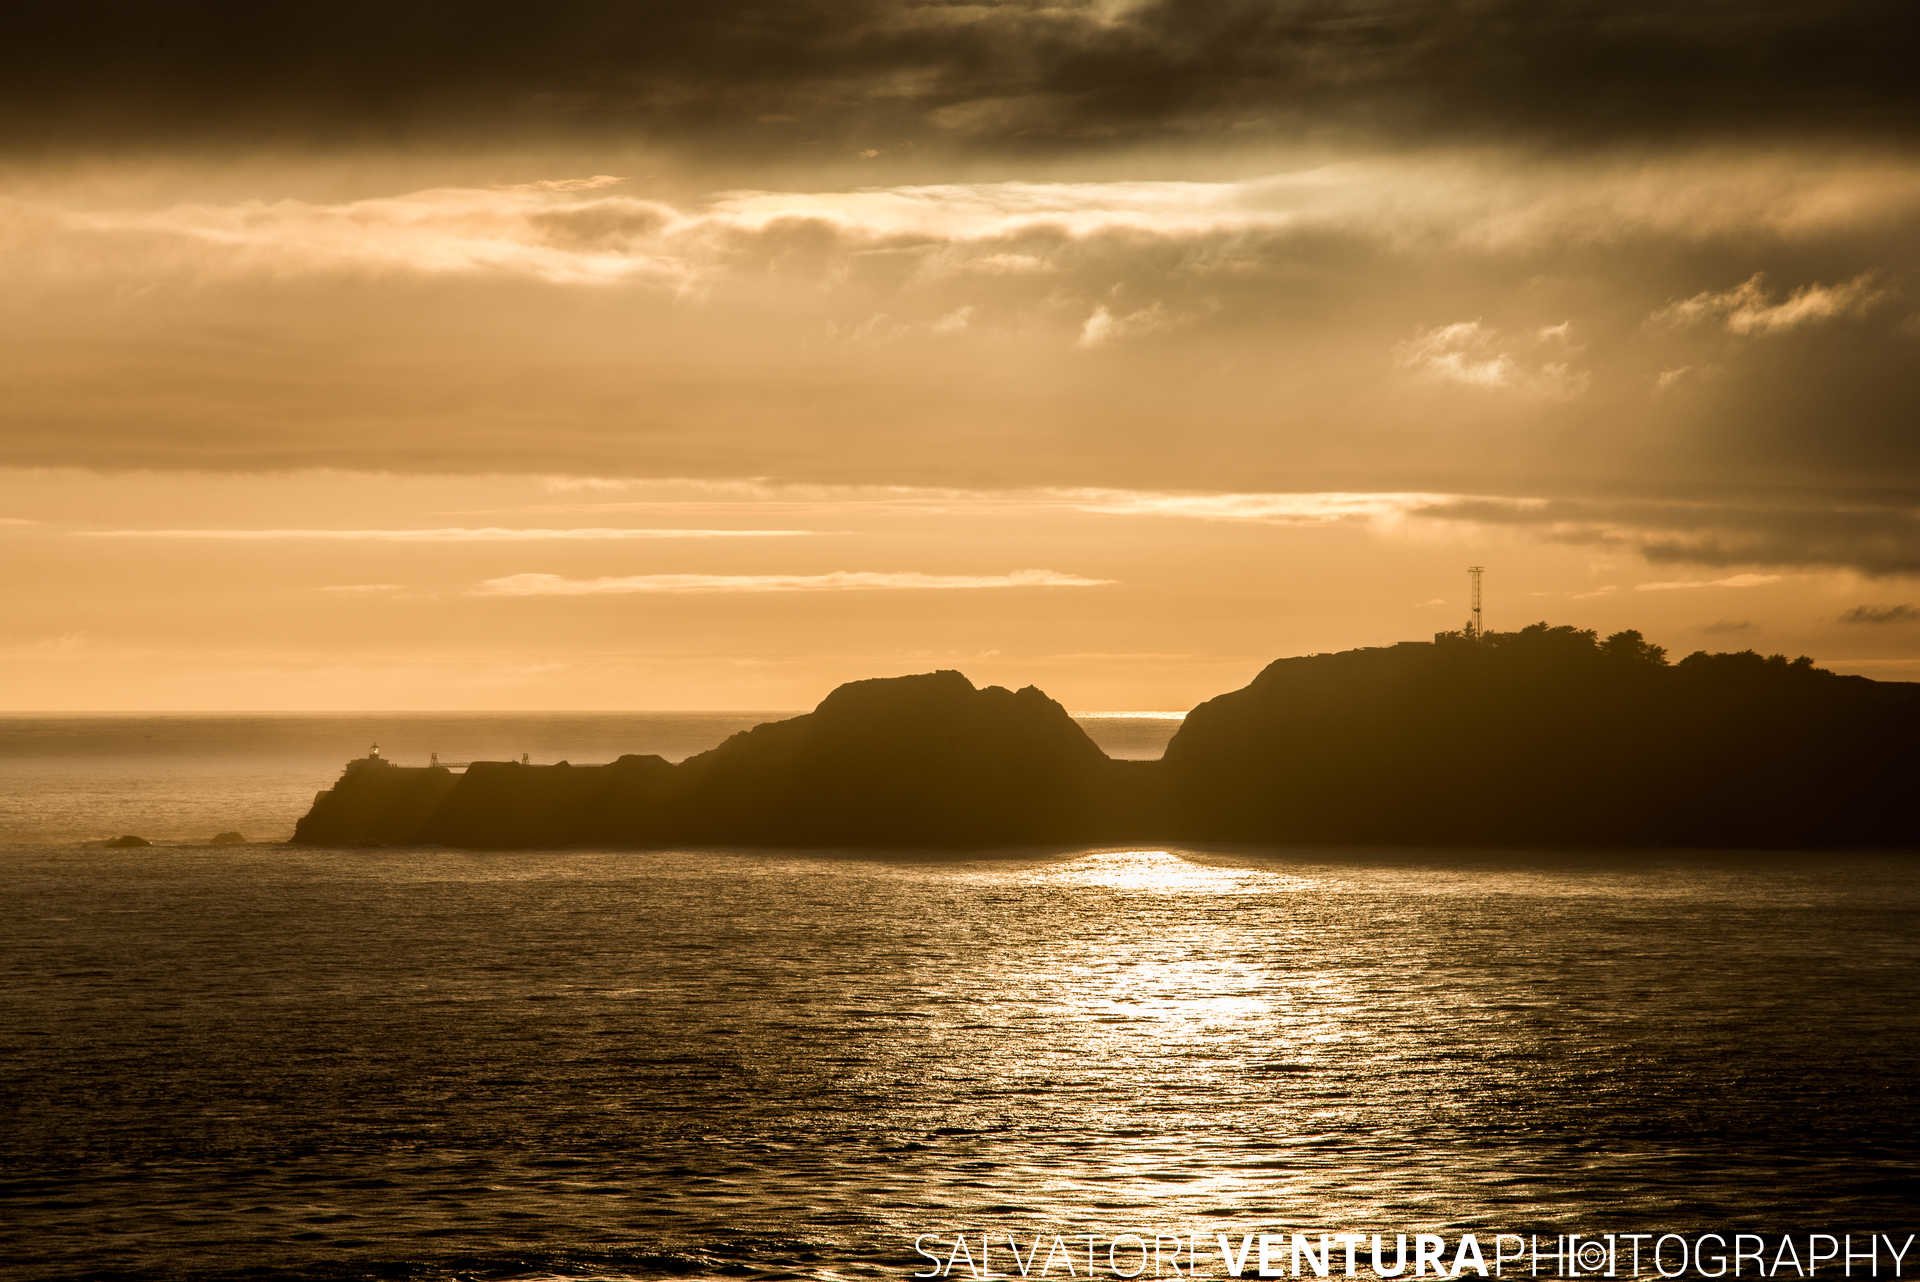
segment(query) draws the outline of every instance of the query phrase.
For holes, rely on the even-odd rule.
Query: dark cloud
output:
[[[1910,604],[1894,604],[1885,606],[1861,605],[1850,609],[1841,616],[1841,621],[1850,624],[1873,625],[1884,625],[1920,622],[1920,608]]]
[[[1726,620],[1722,619],[1703,626],[1699,631],[1709,635],[1732,635],[1750,632],[1755,630],[1756,625],[1751,620]]]
[[[1736,501],[1615,499],[1518,500],[1489,498],[1444,501],[1417,510],[1418,516],[1526,528],[1554,541],[1623,548],[1653,563],[1726,567],[1845,568],[1876,576],[1920,575],[1920,509],[1908,501],[1890,500],[1883,504],[1809,500]],[[1852,618],[1853,622],[1888,621]]]
[[[901,0],[786,0],[439,4],[408,0],[259,3],[54,0],[11,5],[0,19],[0,121],[14,146],[231,140],[381,142],[575,135],[749,149],[946,146],[1049,148],[1201,137],[1221,142],[1330,132],[1398,137],[1524,136],[1602,142],[1770,131],[1911,138],[1920,132],[1920,15],[1907,0],[1712,0],[1682,6],[1645,0],[1154,0],[1139,4],[1003,3],[990,6]]]

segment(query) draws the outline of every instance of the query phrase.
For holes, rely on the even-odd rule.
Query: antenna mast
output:
[[[1484,635],[1482,611],[1482,582],[1483,566],[1473,565],[1468,568],[1471,584],[1471,620],[1468,627],[1469,635],[1476,640],[1482,639]]]

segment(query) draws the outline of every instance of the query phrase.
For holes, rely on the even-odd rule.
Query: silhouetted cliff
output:
[[[756,727],[684,763],[670,814],[674,837],[749,844],[980,845],[1078,840],[1111,827],[1112,782],[1127,766],[1109,760],[1061,706],[1034,687],[977,689],[959,672],[944,671],[922,676],[854,682],[837,689],[809,715]],[[645,831],[641,815],[621,815],[623,832]]]
[[[1275,661],[1244,689],[1209,700],[1190,713],[1163,757],[1180,833],[1199,839],[1422,843],[1798,846],[1920,843],[1920,813],[1911,796],[1920,756],[1920,685],[1878,683],[1754,654],[1694,655],[1674,665],[1633,631],[1600,641],[1591,633],[1541,624],[1523,631]]]
[[[675,766],[657,757],[628,756],[606,767],[476,762],[460,777],[357,762],[295,830],[303,844],[429,844],[505,848],[594,844],[637,846],[692,843],[803,846],[985,846],[1080,841],[1137,829],[1138,800],[1128,806],[1119,779],[1142,775],[1142,764],[1108,760],[1061,706],[1036,689],[976,688],[959,672],[850,683],[834,691],[810,714],[756,727]],[[411,788],[418,792],[407,806],[395,801]]]
[[[1842,677],[1778,657],[1696,654],[1674,665],[1635,632],[1608,637],[1541,624],[1524,631],[1278,660],[1245,687],[1193,710],[1159,762],[1109,761],[1060,706],[1036,689],[976,688],[956,671],[853,683],[835,690],[813,713],[749,730],[680,764],[634,755],[604,766],[477,763],[461,775],[357,761],[301,822],[294,840],[309,844],[439,844],[472,847],[727,845],[879,847],[976,847],[1143,840],[1200,840],[1499,845],[1920,846],[1920,813],[1909,796],[1920,759],[1920,687]]]
[[[409,844],[423,840],[425,827],[460,780],[447,769],[436,766],[424,768],[399,767],[379,758],[363,758],[349,763],[340,780],[330,789],[319,793],[308,813],[296,824],[294,843],[347,846]]]

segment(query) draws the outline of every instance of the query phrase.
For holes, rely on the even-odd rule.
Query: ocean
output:
[[[389,756],[601,761],[628,750],[684,756],[761,717],[722,716],[37,718],[0,722],[0,1269],[9,1278],[903,1278],[928,1267],[915,1238],[1315,1229],[1388,1233],[1913,1232],[1920,1213],[1920,867],[1904,854],[1585,853],[1142,848],[1000,852],[990,857],[706,851],[493,853],[308,850],[280,845],[311,796],[376,737]],[[1154,756],[1173,723],[1112,718],[1088,724],[1109,751]],[[126,831],[162,844],[128,851],[90,844]],[[250,845],[205,846],[222,829],[244,832]]]

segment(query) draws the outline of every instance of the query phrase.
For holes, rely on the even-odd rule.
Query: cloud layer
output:
[[[474,595],[500,597],[580,597],[649,594],[748,594],[814,592],[966,591],[1026,588],[1080,588],[1106,586],[1113,581],[1031,568],[1002,574],[966,575],[901,572],[842,571],[813,574],[699,574],[677,573],[573,578],[547,573],[525,573],[488,579],[473,589]]]
[[[1589,375],[1564,359],[1570,328],[1567,322],[1541,328],[1536,334],[1517,343],[1476,319],[1433,327],[1396,347],[1397,363],[1428,378],[1473,388],[1514,391],[1551,398],[1571,398],[1586,390]]]
[[[560,0],[534,7],[493,1],[462,6],[456,19],[424,0],[294,0],[270,8],[219,3],[190,11],[105,0],[16,5],[0,48],[0,118],[16,147],[182,139],[348,141],[673,137],[680,145],[731,151],[1080,148],[1223,136],[1251,139],[1306,132],[1402,136],[1534,137],[1586,143],[1762,130],[1911,136],[1917,126],[1914,20],[1901,0],[1766,0],[1677,6],[1645,0],[1504,0],[1279,4],[1258,0],[1021,0],[988,6],[885,0],[668,0],[643,6]]]
[[[1410,509],[1413,517],[1513,528],[1550,541],[1629,551],[1654,564],[1842,568],[1877,576],[1920,575],[1920,506],[1889,498],[1877,503],[1827,501],[1816,495],[1790,493],[1753,498],[1689,499],[1530,499],[1455,497]]]
[[[625,542],[630,541],[780,538],[808,536],[815,531],[790,529],[653,528],[625,527],[489,527],[358,528],[124,528],[75,531],[81,537],[109,539],[206,542],[296,542],[465,544],[547,542]]]
[[[1841,616],[1841,621],[1850,624],[1877,626],[1920,623],[1920,606],[1905,603],[1888,605],[1862,605],[1851,608]]]
[[[1091,706],[1137,706],[1134,682],[1162,664],[1166,707],[1229,686],[1274,653],[1425,634],[1458,607],[1459,565],[1489,564],[1497,627],[1563,611],[1590,626],[1646,626],[1678,649],[1739,622],[1763,644],[1845,658],[1847,645],[1909,643],[1904,604],[1920,573],[1920,23],[1909,0],[1002,0],[751,0],[201,3],[25,0],[0,19],[0,593],[21,638],[96,637],[58,697],[79,706],[218,704],[244,636],[259,657],[251,700],[286,698],[285,662],[314,663],[307,688],[338,700],[344,671],[415,673],[426,652],[458,674],[578,663],[578,681],[526,689],[525,704],[806,701],[825,683],[904,663],[1017,653],[995,677],[1056,682]],[[165,692],[172,672],[200,664],[207,684]]]
[[[594,173],[347,195],[300,168],[198,178],[193,199],[131,185],[44,182],[0,207],[0,261],[12,282],[0,336],[21,359],[0,367],[0,464],[740,476],[878,483],[1513,493],[1802,484],[1836,490],[1907,485],[1920,469],[1913,380],[1920,169],[1895,153],[1706,151],[1661,157],[1545,159],[1504,152],[1371,155],[1201,178],[1021,179],[690,193],[668,181]]]
[[[1706,291],[1669,305],[1654,316],[1655,321],[1682,326],[1717,320],[1731,333],[1739,335],[1774,334],[1847,317],[1863,315],[1888,297],[1869,272],[1831,285],[1815,283],[1802,286],[1783,298],[1772,297],[1762,274],[1757,273],[1737,286],[1723,291]]]

